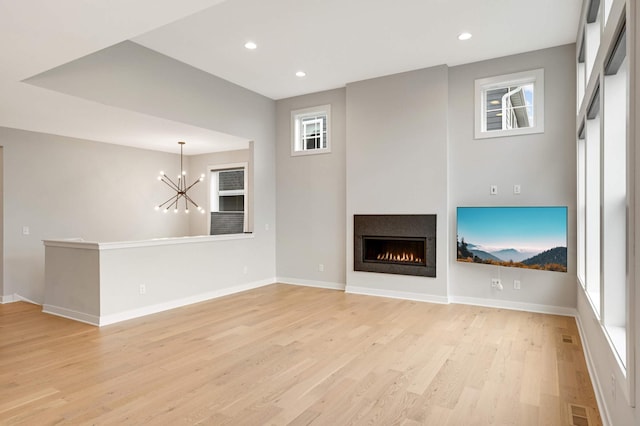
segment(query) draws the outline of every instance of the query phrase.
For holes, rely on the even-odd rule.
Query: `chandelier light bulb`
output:
[[[189,209],[187,209],[189,208],[185,209],[185,213],[188,214],[189,214]]]
[[[157,211],[161,208],[159,206],[155,206],[154,209],[156,211]]]
[[[177,208],[173,210],[174,214],[177,214],[178,213],[178,209]]]

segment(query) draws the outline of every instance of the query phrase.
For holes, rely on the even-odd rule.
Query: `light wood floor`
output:
[[[161,424],[261,425],[265,424],[320,425],[370,424],[379,425],[540,425],[601,424],[574,318],[460,305],[441,305],[346,294],[338,291],[281,285],[270,286],[106,327],[102,329],[40,313],[40,307],[23,303],[0,305],[0,424],[38,425],[55,424]],[[571,421],[570,404],[576,404],[579,416]]]

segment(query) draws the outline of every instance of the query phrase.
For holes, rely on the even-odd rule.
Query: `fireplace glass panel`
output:
[[[364,246],[363,255],[363,262],[384,263],[390,263],[403,265],[426,266],[426,238],[398,237],[372,237],[364,236],[363,239]]]

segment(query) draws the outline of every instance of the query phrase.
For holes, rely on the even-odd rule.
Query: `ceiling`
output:
[[[67,0],[61,3],[48,0],[0,0],[0,49],[3,58],[0,70],[0,126],[22,129],[176,153],[177,140],[188,140],[191,154],[213,151],[230,136],[215,131],[136,112],[32,85],[22,81],[30,77],[127,40],[134,42],[273,99],[280,99],[344,86],[351,82],[443,64],[452,66],[575,42],[582,0],[343,0],[194,0],[178,2],[174,0],[113,0],[105,1]],[[463,30],[474,34],[469,41],[460,41],[456,38]],[[243,48],[246,41],[254,41],[258,47],[254,51]],[[302,78],[294,76],[300,69],[308,74]]]

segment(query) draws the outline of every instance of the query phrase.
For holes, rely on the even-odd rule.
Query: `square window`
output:
[[[544,69],[530,71],[475,80],[476,107],[475,107],[475,139],[538,133],[544,132]]]
[[[293,111],[291,112],[292,130],[292,143],[291,156],[325,153],[330,152],[330,104],[322,106]]]

